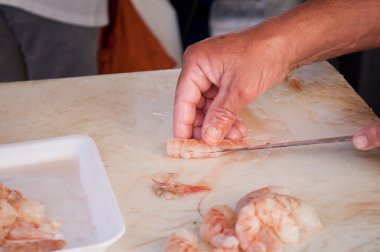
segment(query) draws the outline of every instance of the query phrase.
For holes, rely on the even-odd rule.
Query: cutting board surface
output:
[[[31,82],[0,86],[0,144],[68,134],[87,134],[95,139],[126,222],[127,231],[124,237],[112,247],[109,251],[162,251],[170,234],[181,227],[198,233],[201,218],[198,208],[203,214],[211,207],[217,204],[227,204],[234,208],[237,201],[248,192],[267,186],[283,186],[289,189],[292,195],[304,200],[316,208],[325,227],[322,231],[304,236],[300,245],[287,247],[285,251],[380,251],[380,151],[364,152],[355,150],[350,143],[343,143],[283,149],[236,153],[213,159],[191,160],[169,158],[165,154],[165,140],[171,137],[174,90],[179,70],[163,71]],[[239,118],[249,126],[248,144],[255,144],[336,136],[350,134],[378,119],[337,72],[328,63],[318,63],[295,70],[289,80],[268,91],[241,112]],[[209,194],[200,193],[179,198],[175,200],[167,200],[157,197],[152,190],[151,176],[158,172],[177,172],[182,183],[206,183],[213,189]]]

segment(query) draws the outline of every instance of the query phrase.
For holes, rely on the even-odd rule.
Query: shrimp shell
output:
[[[210,191],[211,189],[209,186],[205,185],[189,185],[183,184],[173,180],[177,177],[177,173],[159,173],[157,174],[156,174],[151,178],[154,183],[153,188],[153,189],[158,196],[161,196],[167,199],[172,199],[174,196],[179,195],[183,195],[204,191]]]
[[[245,147],[248,145],[241,139],[237,140],[224,139],[219,145],[215,146],[211,146],[206,144],[203,140],[191,139],[181,139],[175,138],[167,140],[166,145],[166,152],[168,156],[172,157],[189,159],[204,158],[211,158],[218,157],[227,153],[228,152],[219,152],[217,151],[228,149],[233,149]]]

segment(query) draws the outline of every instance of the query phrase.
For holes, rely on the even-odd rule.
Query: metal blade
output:
[[[243,151],[260,150],[264,149],[281,148],[289,147],[302,146],[319,144],[334,143],[340,142],[351,141],[352,139],[352,135],[348,135],[350,136],[344,136],[327,138],[315,139],[308,140],[294,141],[280,143],[268,144],[260,145],[256,146],[239,148],[233,149],[228,149],[213,151],[214,152],[234,152]]]

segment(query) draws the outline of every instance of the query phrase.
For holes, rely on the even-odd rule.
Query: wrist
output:
[[[281,82],[292,68],[291,65],[294,60],[295,54],[295,49],[294,44],[289,35],[286,31],[287,27],[281,24],[277,17],[268,19],[264,22],[245,31],[244,31],[249,38],[244,39],[249,42],[247,55],[251,58],[256,58],[258,54],[262,60],[262,66],[264,71],[269,70],[271,75],[274,75],[280,77],[272,83],[275,84]]]

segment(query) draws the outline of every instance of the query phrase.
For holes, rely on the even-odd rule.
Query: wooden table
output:
[[[165,156],[165,140],[171,137],[173,98],[179,70],[160,71],[24,82],[0,85],[0,144],[74,134],[87,134],[95,140],[120,206],[127,226],[127,233],[108,251],[162,251],[169,235],[179,227],[197,232],[201,218],[197,209],[204,192],[172,200],[167,200],[157,197],[152,190],[151,176],[157,172],[179,172],[179,181],[186,183],[196,183],[201,181],[211,186],[212,190],[201,202],[200,208],[203,213],[216,204],[228,204],[233,207],[240,197],[252,190],[270,185],[285,186],[297,197],[303,199],[316,208],[325,226],[322,231],[305,236],[298,246],[288,247],[286,251],[367,251],[380,249],[380,151],[364,152],[355,150],[350,143],[345,143],[276,150],[237,153],[213,159],[193,160],[174,159]],[[240,117],[250,128],[247,141],[251,144],[334,136],[350,134],[378,119],[340,75],[326,62],[303,67],[292,73],[290,80],[270,90],[241,112]]]

